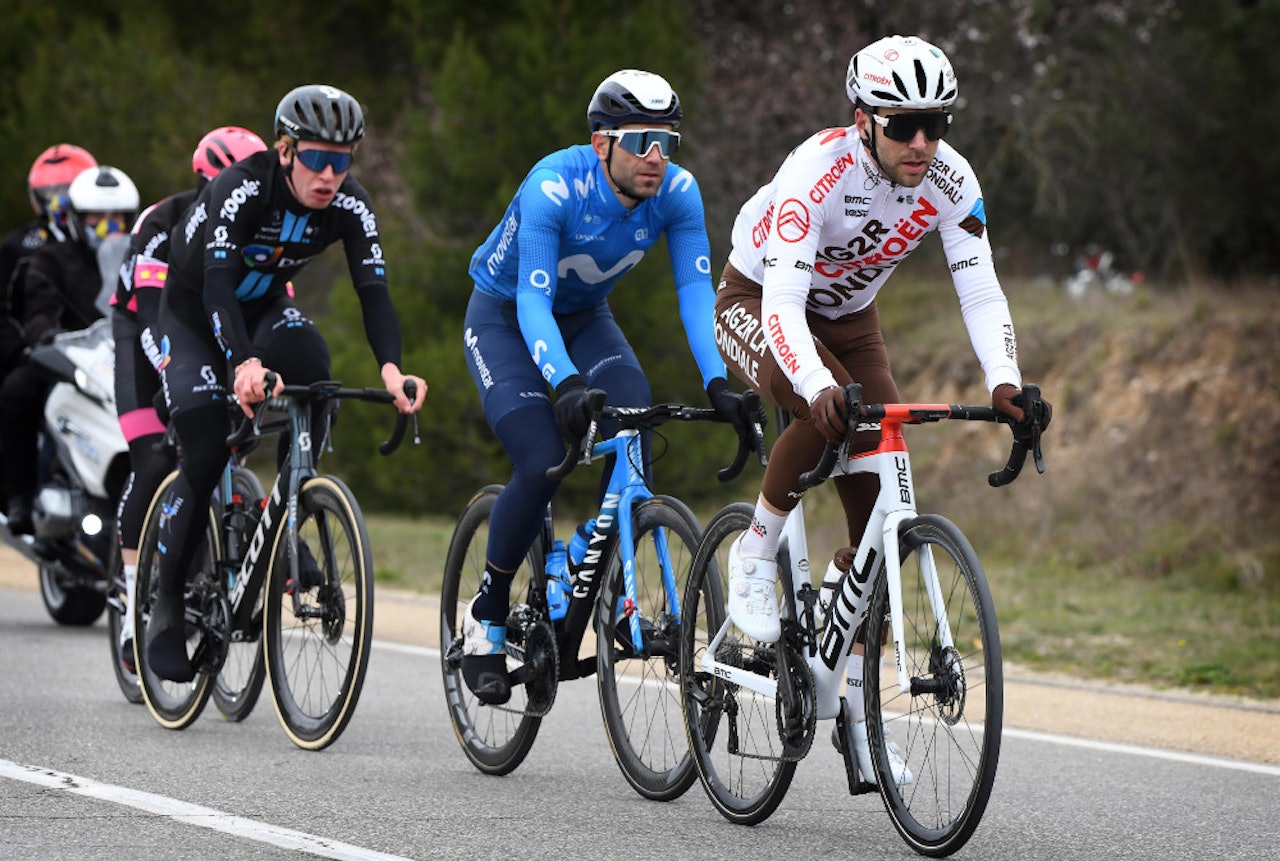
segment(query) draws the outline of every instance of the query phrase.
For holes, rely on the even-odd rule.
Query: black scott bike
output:
[[[700,524],[685,504],[670,496],[654,495],[646,484],[640,433],[671,421],[722,421],[714,410],[669,404],[640,408],[604,407],[605,392],[594,390],[587,395],[593,419],[581,448],[573,447],[562,464],[548,471],[550,477],[563,477],[582,459],[615,455],[608,487],[581,558],[568,553],[564,616],[553,618],[548,601],[547,551],[556,546],[550,507],[542,530],[516,574],[507,626],[507,662],[513,689],[511,702],[500,706],[485,705],[471,694],[461,675],[463,612],[480,585],[484,570],[490,512],[502,486],[488,485],[473,496],[459,518],[446,559],[441,602],[441,647],[443,679],[450,718],[465,754],[480,771],[498,776],[513,771],[530,751],[542,720],[555,702],[558,682],[596,675],[605,730],[617,763],[631,786],[644,798],[667,801],[683,794],[697,778],[683,737],[677,669],[682,585],[701,535]],[[752,450],[763,453],[763,435],[757,423],[754,438],[741,439],[736,459],[719,474],[725,482],[739,474]],[[593,444],[597,418],[617,419],[620,429],[614,438]],[[579,656],[589,627],[593,634],[592,655]]]
[[[250,510],[254,504],[260,509],[265,495],[259,478],[244,462],[260,437],[255,437],[231,451],[221,481],[211,500],[210,522],[222,524],[221,542],[224,547],[242,547],[256,522]],[[255,706],[265,678],[261,636],[248,640],[232,641],[219,673],[212,683],[211,695],[215,705],[224,718],[232,722],[244,720]],[[115,593],[108,597],[109,641],[113,666],[119,687],[129,702],[141,704],[145,701],[141,683],[137,675],[134,650],[130,648],[126,654],[120,647],[120,633],[123,617],[127,610],[125,579],[119,550],[112,553],[112,581]],[[159,446],[176,459],[177,440],[173,427],[169,426]],[[235,414],[241,414],[238,405],[230,404]]]
[[[330,380],[306,386],[285,386],[280,396],[267,402],[227,440],[228,448],[238,452],[260,435],[288,432],[290,451],[265,499],[252,484],[237,484],[234,465],[224,472],[223,485],[210,506],[203,547],[188,575],[185,597],[189,656],[198,673],[190,684],[162,680],[146,665],[145,632],[156,590],[159,567],[157,540],[161,521],[170,515],[163,502],[176,473],[171,474],[158,488],[145,521],[140,545],[135,616],[135,657],[146,706],[160,725],[179,730],[193,723],[214,691],[230,702],[229,710],[251,708],[263,679],[254,660],[264,661],[277,714],[290,740],[301,748],[320,751],[338,738],[352,717],[363,683],[372,635],[374,582],[371,549],[362,513],[352,491],[336,476],[318,474],[311,425],[312,405],[324,404],[325,428],[318,438],[322,448],[327,441],[330,415],[343,398],[392,404],[392,396],[381,388],[348,389]],[[394,432],[379,449],[385,456],[400,446],[410,417],[397,414]],[[263,425],[267,408],[284,410],[285,418]],[[261,643],[244,650],[232,651],[235,645]],[[228,667],[228,656],[243,663]]]

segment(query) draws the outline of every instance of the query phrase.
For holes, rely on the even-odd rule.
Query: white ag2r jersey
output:
[[[994,269],[981,189],[969,163],[943,140],[923,182],[916,188],[903,187],[884,178],[859,138],[855,126],[820,131],[791,152],[772,180],[744,204],[735,221],[729,263],[763,287],[761,321],[771,348],[797,392],[809,402],[836,380],[821,362],[804,318],[807,311],[835,320],[868,307],[896,267],[933,230],[939,233],[973,347],[983,367],[989,391],[1004,382],[1021,385],[1014,331],[1008,306]]]

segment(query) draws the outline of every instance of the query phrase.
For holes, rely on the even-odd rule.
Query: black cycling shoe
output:
[[[490,705],[503,705],[511,699],[511,685],[506,666],[506,654],[491,654],[489,655],[466,655],[462,657],[461,669],[464,680],[469,690],[483,703]]]
[[[511,684],[506,665],[505,643],[506,639],[506,626],[495,622],[477,620],[473,614],[473,608],[477,599],[473,599],[464,611],[462,630],[464,643],[461,670],[466,685],[481,702],[490,705],[502,705],[509,701],[511,696]]]
[[[163,679],[180,683],[191,682],[195,677],[195,671],[187,655],[185,625],[183,614],[182,598],[178,597],[169,602],[159,599],[153,607],[152,614],[146,630],[146,649],[147,663],[152,672]]]

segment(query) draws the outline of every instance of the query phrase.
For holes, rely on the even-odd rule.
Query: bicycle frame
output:
[[[263,432],[283,431],[287,426],[290,436],[290,452],[274,480],[254,530],[243,550],[243,559],[232,556],[217,562],[225,568],[230,586],[228,596],[231,612],[232,641],[241,641],[247,632],[252,633],[253,611],[271,568],[272,560],[270,550],[277,546],[282,529],[288,550],[289,578],[298,578],[297,523],[297,500],[302,483],[317,474],[312,453],[310,404],[289,399],[287,420],[273,424]],[[232,498],[231,477],[232,469],[224,470],[220,487],[224,501]],[[296,594],[293,598],[295,614],[304,611]]]
[[[570,560],[571,595],[565,617],[559,625],[558,644],[563,654],[576,655],[591,619],[600,585],[599,567],[609,556],[610,541],[620,541],[619,551],[628,610],[634,609],[636,599],[634,529],[632,514],[635,505],[654,497],[644,478],[641,433],[635,428],[622,428],[614,437],[594,444],[587,462],[592,458],[614,455],[615,460],[606,491],[596,518],[596,525],[581,563],[576,566]],[[680,597],[664,533],[660,527],[655,533],[655,543],[662,575],[663,586],[673,615],[679,615]],[[628,612],[631,644],[637,655],[645,654],[639,613]]]
[[[917,516],[909,453],[901,426],[920,421],[920,410],[949,412],[948,406],[901,404],[885,406],[886,416],[878,422],[882,440],[874,451],[850,455],[842,446],[832,474],[878,473],[880,490],[851,567],[841,579],[824,616],[817,638],[809,637],[805,657],[815,680],[818,719],[836,718],[840,711],[840,689],[856,632],[867,612],[881,559],[887,579],[898,686],[904,694],[913,688],[903,657],[903,625],[901,575],[897,536],[901,524]],[[802,502],[785,520],[778,557],[788,570],[789,605],[797,609],[805,590],[812,590]],[[776,698],[778,680],[718,662],[713,658],[731,625],[727,619],[702,657],[702,668],[727,681]],[[941,645],[952,646],[952,638],[931,554],[925,547],[923,572]]]

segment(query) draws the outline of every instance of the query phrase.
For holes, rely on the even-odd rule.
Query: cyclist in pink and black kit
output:
[[[157,328],[161,289],[166,283],[168,271],[169,233],[206,184],[226,166],[268,148],[258,135],[239,127],[228,126],[211,130],[200,140],[192,156],[192,168],[198,179],[196,187],[170,196],[146,208],[134,224],[112,304],[112,326],[115,343],[115,382],[116,404],[121,428],[129,447],[132,471],[122,494],[117,511],[117,532],[125,580],[125,611],[122,616],[120,657],[133,672],[133,607],[138,543],[146,511],[157,487],[174,466],[170,454],[157,448],[165,429],[154,404],[159,388],[160,339]]]
[[[969,163],[944,141],[958,89],[951,65],[940,49],[917,37],[890,36],[854,53],[847,70],[846,93],[855,106],[854,125],[819,131],[791,152],[774,177],[741,208],[732,232],[733,247],[717,293],[715,337],[729,368],[770,402],[789,411],[794,419],[773,447],[752,524],[731,546],[728,610],[743,634],[768,643],[780,638],[775,559],[783,523],[802,495],[798,477],[818,461],[826,441],[840,443],[847,430],[842,385],[858,381],[867,404],[899,401],[877,315],[875,298],[901,261],[934,231],[940,236],[964,319],[995,409],[1022,421],[1021,384],[1013,322],[994,268],[981,189]],[[862,535],[879,489],[877,476],[861,474],[834,479],[854,546]],[[863,773],[871,774],[860,697],[850,697]],[[852,451],[867,451],[879,444],[878,430],[854,432]],[[861,679],[861,656],[849,662],[849,678]],[[893,770],[900,784],[911,776],[899,762]]]

